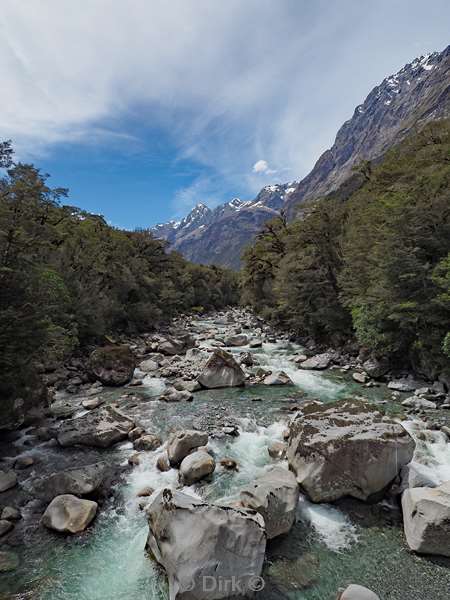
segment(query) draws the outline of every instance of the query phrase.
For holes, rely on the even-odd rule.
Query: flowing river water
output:
[[[265,588],[256,596],[262,600],[274,598],[290,598],[294,600],[335,600],[338,589],[352,583],[364,585],[377,592],[382,600],[444,600],[450,597],[450,562],[445,559],[421,557],[409,552],[405,542],[398,507],[383,503],[368,505],[354,501],[345,501],[332,505],[315,505],[300,497],[297,522],[289,534],[268,544],[266,565],[263,573]],[[196,392],[193,403],[166,404],[154,399],[164,388],[164,381],[148,376],[139,392],[141,401],[132,407],[123,406],[124,412],[133,413],[147,430],[159,433],[163,441],[173,429],[194,427],[202,419],[228,419],[239,424],[240,436],[210,440],[218,464],[224,456],[234,458],[239,464],[239,472],[229,472],[218,467],[211,481],[186,488],[187,492],[213,502],[231,502],[242,487],[277,462],[270,458],[266,448],[273,442],[281,439],[291,413],[288,408],[303,398],[318,398],[326,402],[349,396],[364,396],[394,414],[400,411],[386,387],[365,388],[353,382],[349,375],[338,370],[320,373],[299,370],[293,361],[300,348],[287,342],[277,342],[252,350],[261,366],[274,370],[284,370],[294,381],[295,386],[272,387],[261,385],[249,387]],[[144,460],[130,471],[120,489],[120,500],[103,506],[93,526],[80,536],[66,537],[46,533],[32,538],[26,548],[20,549],[21,565],[16,573],[0,576],[0,598],[59,600],[164,600],[169,596],[164,578],[145,553],[147,523],[136,494],[143,487],[157,488],[167,485],[177,486],[177,473],[174,469],[161,474],[155,467],[157,452],[147,452]],[[409,421],[407,427],[418,443],[415,457],[424,473],[437,483],[450,479],[450,445],[444,434],[436,431],[417,432],[424,427]],[[126,463],[133,450],[131,443],[124,443],[104,452],[104,460]],[[57,452],[50,444],[46,443],[36,450],[45,458]],[[198,328],[221,327],[213,321],[203,321]],[[117,392],[103,392],[110,398],[117,397]]]

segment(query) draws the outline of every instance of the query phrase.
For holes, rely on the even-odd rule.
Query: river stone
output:
[[[81,499],[69,494],[64,494],[54,498],[48,506],[41,519],[43,525],[48,528],[59,532],[72,533],[77,533],[85,530],[86,528],[94,518],[96,514],[98,505],[93,501]]]
[[[0,551],[0,573],[4,573],[13,571],[18,568],[19,564],[19,558],[15,553],[7,551]]]
[[[291,422],[287,456],[290,468],[296,475],[300,485],[314,502],[331,502],[346,496],[351,496],[360,500],[367,500],[373,495],[383,491],[398,474],[403,466],[411,461],[416,443],[401,425],[384,416],[368,402],[350,399],[329,404],[309,403],[303,406]]]
[[[89,360],[89,364],[90,370],[95,379],[107,386],[121,386],[131,381],[136,366],[134,356],[130,348],[124,344],[119,346],[108,346],[94,350],[91,354]]]
[[[215,469],[215,461],[213,457],[204,450],[197,450],[183,459],[180,465],[179,475],[180,477],[180,482],[184,485],[191,485],[212,474]]]
[[[5,506],[1,512],[1,516],[0,518],[3,520],[12,521],[16,521],[21,519],[22,517],[20,511],[14,507],[9,506]]]
[[[245,384],[245,374],[239,365],[230,353],[220,349],[215,349],[205,366],[202,372],[198,378],[198,382],[205,388],[212,389],[216,388],[241,386]]]
[[[165,391],[164,393],[160,398],[160,400],[166,402],[170,403],[183,402],[189,402],[193,400],[193,394],[187,390],[176,390],[174,387]]]
[[[168,338],[160,342],[157,348],[157,351],[164,355],[169,356],[173,356],[179,354],[184,354],[189,349],[195,346],[195,341],[193,337],[187,333],[182,334],[177,334],[176,338],[174,337]]]
[[[55,473],[42,478],[32,483],[32,492],[39,497],[45,500],[49,501],[57,496],[69,494],[77,496],[82,496],[91,494],[99,490],[108,475],[110,471],[106,462],[100,462],[80,467],[66,470]]]
[[[118,410],[110,405],[90,411],[81,417],[72,419],[62,423],[57,433],[57,440],[60,445],[64,447],[79,445],[107,448],[115,443],[123,440],[127,438],[129,432],[134,428],[134,421]]]
[[[356,372],[355,371],[352,375],[353,380],[358,383],[363,384],[367,383],[368,379],[368,377],[366,373]]]
[[[139,364],[139,368],[142,372],[147,373],[152,372],[158,370],[159,366],[157,362],[152,359],[147,359],[145,360]]]
[[[244,595],[252,595],[252,584],[261,572],[265,554],[266,538],[263,519],[259,514],[233,508],[208,504],[184,493],[166,488],[158,492],[151,500],[146,509],[150,530],[147,542],[147,548],[152,556],[167,572],[170,600],[218,600],[232,597],[238,589]],[[233,591],[231,587],[233,581],[235,585]]]
[[[267,376],[263,381],[264,385],[272,386],[281,385],[293,385],[293,383],[289,376],[283,371],[278,371]]]
[[[275,467],[257,479],[240,493],[240,497],[242,505],[259,513],[263,518],[265,523],[267,538],[271,539],[288,532],[294,524],[299,496],[299,488],[294,474],[282,467]]]
[[[279,441],[275,441],[268,446],[268,453],[271,458],[278,459],[282,459],[285,457],[287,449],[287,444],[284,442]]]
[[[17,483],[17,477],[14,471],[0,471],[0,492],[4,492],[14,487]]]
[[[99,407],[100,406],[104,403],[104,400],[97,396],[93,397],[82,400],[82,406],[87,410],[92,410]]]
[[[416,396],[412,396],[403,401],[402,405],[409,408],[413,408],[422,410],[435,409],[437,407],[436,403]]]
[[[414,381],[410,376],[409,378],[394,380],[389,382],[387,387],[392,390],[402,392],[411,392],[420,387],[421,387],[421,383]]]
[[[22,470],[26,469],[35,464],[35,461],[33,457],[28,455],[24,455],[26,456],[21,456],[17,458],[14,464],[14,468],[18,470]]]
[[[0,519],[0,538],[8,533],[8,532],[12,530],[14,526],[12,522],[8,520],[4,519]]]
[[[402,498],[402,505],[405,536],[410,549],[422,554],[440,555],[450,557],[450,481],[434,488],[421,487],[409,489],[404,492]]]
[[[380,600],[379,596],[367,588],[356,584],[351,584],[339,595],[338,600]]]
[[[171,466],[178,466],[185,457],[193,450],[199,447],[204,446],[208,443],[208,433],[195,430],[181,430],[171,435],[168,442],[167,453]]]
[[[167,454],[167,452],[162,452],[158,457],[156,462],[156,466],[159,471],[164,472],[168,471],[172,468],[171,467]]]
[[[153,434],[145,434],[134,441],[133,445],[135,450],[142,451],[140,450],[147,451],[153,451],[157,449],[157,448],[161,446],[161,439],[157,436]]]
[[[255,338],[255,339],[250,340],[249,344],[248,344],[250,348],[254,349],[261,348],[263,344],[262,340],[260,339]]]
[[[327,369],[330,365],[332,361],[332,355],[329,353],[323,353],[314,356],[304,361],[299,364],[299,368],[303,369],[314,370],[322,370]]]
[[[385,376],[389,369],[389,364],[387,360],[379,360],[375,358],[370,358],[363,363],[363,368],[366,373],[371,377],[376,379]]]
[[[228,337],[224,339],[225,346],[232,347],[237,347],[244,346],[248,344],[248,336],[245,334],[237,334]]]

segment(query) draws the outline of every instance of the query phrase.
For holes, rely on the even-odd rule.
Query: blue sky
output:
[[[324,150],[331,145],[337,130],[376,83],[422,54],[443,48],[449,43],[450,1],[434,0],[426,4],[415,0],[226,0],[128,0],[90,0],[81,4],[68,0],[42,0],[34,2],[1,1],[0,70],[2,77],[0,139],[12,138],[21,159],[34,162],[51,175],[52,184],[70,188],[70,203],[103,215],[114,225],[128,228],[143,227],[183,215],[199,201],[212,206],[236,196],[246,199],[254,197],[262,185],[302,178]]]

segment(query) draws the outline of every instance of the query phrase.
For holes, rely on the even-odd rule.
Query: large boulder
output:
[[[338,596],[338,600],[380,600],[378,595],[373,592],[367,588],[356,584],[351,584]]]
[[[398,474],[403,466],[410,462],[413,456],[415,444],[412,438],[400,424],[384,416],[368,402],[356,400],[343,400],[330,404],[321,404],[314,402],[304,405],[291,422],[287,454],[290,468],[295,472],[300,485],[314,502],[332,502],[347,495],[362,500],[366,500],[384,490]]]
[[[277,371],[267,376],[263,381],[264,385],[274,386],[283,385],[294,385],[290,377],[283,371]]]
[[[134,356],[130,348],[125,345],[120,345],[116,346],[108,346],[96,349],[91,353],[89,361],[90,370],[94,378],[107,386],[121,386],[131,381],[136,365]]]
[[[388,372],[389,368],[389,364],[387,360],[383,359],[380,360],[376,358],[369,358],[362,365],[365,372],[371,377],[375,379],[381,378]]]
[[[179,474],[181,483],[184,485],[191,485],[212,474],[215,469],[215,460],[209,453],[204,450],[197,450],[184,458],[180,465]]]
[[[56,496],[48,506],[41,519],[43,525],[48,528],[60,532],[75,534],[85,530],[94,518],[97,511],[97,503],[89,500],[85,500],[69,494]]]
[[[57,440],[60,445],[64,447],[79,445],[90,446],[104,448],[108,447],[117,442],[127,439],[128,434],[134,427],[134,421],[112,406],[105,406],[91,411],[83,416],[66,421],[62,423],[57,433]]]
[[[110,470],[105,462],[100,462],[81,467],[61,471],[41,478],[31,483],[33,493],[44,500],[49,501],[57,496],[69,494],[77,496],[83,496],[92,494],[98,491],[110,473]]]
[[[198,379],[199,383],[205,388],[211,389],[216,388],[241,386],[245,384],[245,374],[239,365],[230,353],[220,349],[216,349],[204,367]]]
[[[282,467],[275,467],[257,479],[240,493],[240,499],[243,506],[259,513],[264,519],[268,539],[287,533],[294,525],[299,496],[299,487],[294,474]]]
[[[329,353],[323,353],[314,356],[300,363],[299,367],[302,369],[315,370],[322,370],[326,369],[331,365],[332,361],[332,355]]]
[[[157,348],[158,352],[167,356],[172,356],[186,353],[187,350],[195,346],[195,340],[191,335],[187,333],[182,334],[178,334],[175,339],[175,337],[168,338],[160,342]]]
[[[245,334],[238,334],[227,337],[224,341],[225,345],[225,346],[232,347],[238,347],[247,345],[249,340],[248,341],[248,336]]]
[[[14,487],[17,483],[17,475],[12,471],[0,471],[0,493],[8,490]]]
[[[409,489],[404,492],[402,498],[402,505],[405,536],[410,549],[422,554],[440,555],[450,557],[450,481],[434,488],[421,487]]]
[[[205,432],[194,430],[183,430],[173,433],[169,439],[167,447],[167,453],[171,466],[178,466],[187,455],[193,450],[202,446],[205,446],[208,442],[208,434]]]
[[[146,508],[150,530],[147,542],[147,547],[153,557],[166,571],[169,583],[169,593],[171,600],[216,600],[238,596],[252,595],[255,583],[259,579],[264,559],[266,540],[263,519],[259,514],[233,508],[211,505],[181,492],[171,490],[166,488],[157,493]]]

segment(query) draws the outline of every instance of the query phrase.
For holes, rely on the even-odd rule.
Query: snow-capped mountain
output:
[[[356,107],[352,117],[342,125],[331,148],[323,153],[310,173],[302,181],[267,186],[263,188],[255,199],[244,201],[236,198],[212,210],[200,203],[181,221],[158,225],[153,230],[154,236],[167,239],[171,248],[180,251],[186,258],[199,263],[223,265],[238,268],[242,251],[261,229],[264,223],[279,213],[282,208],[291,219],[295,217],[298,206],[307,201],[319,198],[338,188],[351,176],[353,167],[363,160],[373,160],[379,158],[391,147],[428,121],[450,116],[450,45],[442,52],[436,52],[416,59],[395,74],[386,78],[371,91],[363,103]]]

